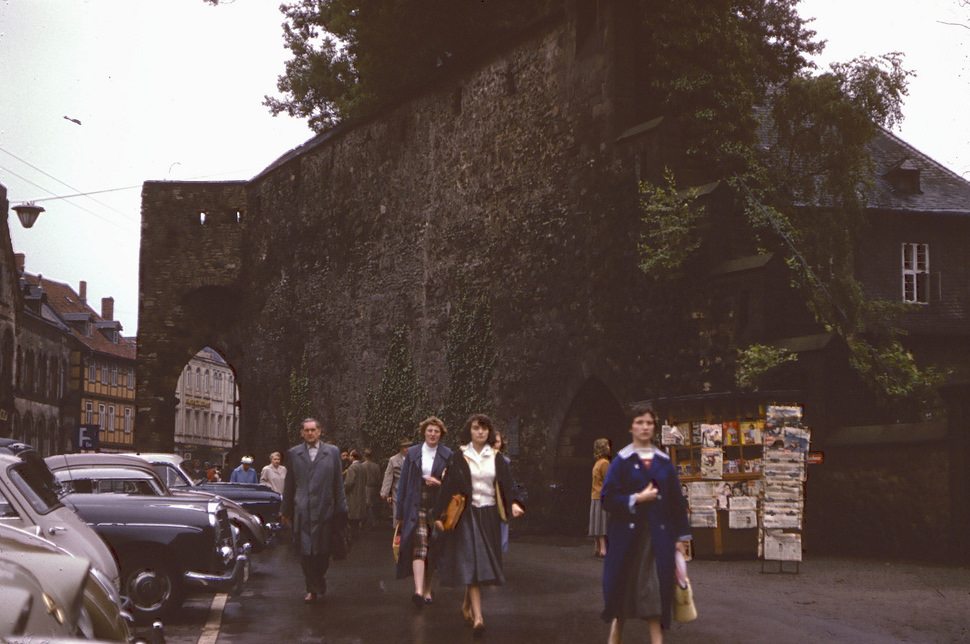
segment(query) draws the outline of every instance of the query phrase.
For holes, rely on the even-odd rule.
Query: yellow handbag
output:
[[[694,604],[692,590],[689,579],[686,578],[684,587],[679,582],[675,582],[674,592],[673,613],[673,617],[676,621],[683,622],[690,622],[697,618],[697,612]]]

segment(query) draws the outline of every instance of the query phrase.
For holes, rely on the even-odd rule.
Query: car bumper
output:
[[[187,588],[199,591],[219,592],[232,590],[248,579],[250,567],[249,552],[248,547],[245,552],[237,555],[232,570],[222,574],[193,571],[185,571],[183,579]]]

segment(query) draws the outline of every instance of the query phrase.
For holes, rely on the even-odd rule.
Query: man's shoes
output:
[[[314,592],[309,592],[305,595],[304,599],[304,603],[309,604],[315,602],[317,598],[317,594]]]

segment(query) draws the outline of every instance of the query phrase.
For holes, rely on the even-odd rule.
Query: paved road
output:
[[[799,643],[881,644],[893,642],[938,643],[970,642],[970,570],[903,563],[810,558],[800,564],[798,574],[762,573],[760,561],[696,560],[689,565],[700,617],[689,624],[674,624],[666,639],[670,644]],[[411,581],[394,579],[389,529],[364,534],[346,562],[334,562],[328,575],[330,590],[322,605],[303,605],[302,576],[285,543],[257,556],[255,571],[246,588],[236,595],[190,600],[182,612],[166,622],[167,644],[447,644],[474,641],[458,612],[462,590],[436,587],[435,604],[421,611],[410,604]],[[485,641],[498,643],[605,642],[609,629],[597,618],[601,606],[599,561],[591,557],[591,545],[582,540],[527,537],[514,540],[506,560],[507,586],[484,590]],[[626,642],[648,642],[645,624],[632,622],[627,631]]]

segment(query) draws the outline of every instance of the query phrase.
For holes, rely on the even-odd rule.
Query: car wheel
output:
[[[179,578],[170,566],[159,560],[148,558],[130,560],[127,565],[122,564],[123,580],[122,594],[130,600],[132,613],[138,623],[149,623],[166,615],[180,606],[182,602],[182,591]]]

